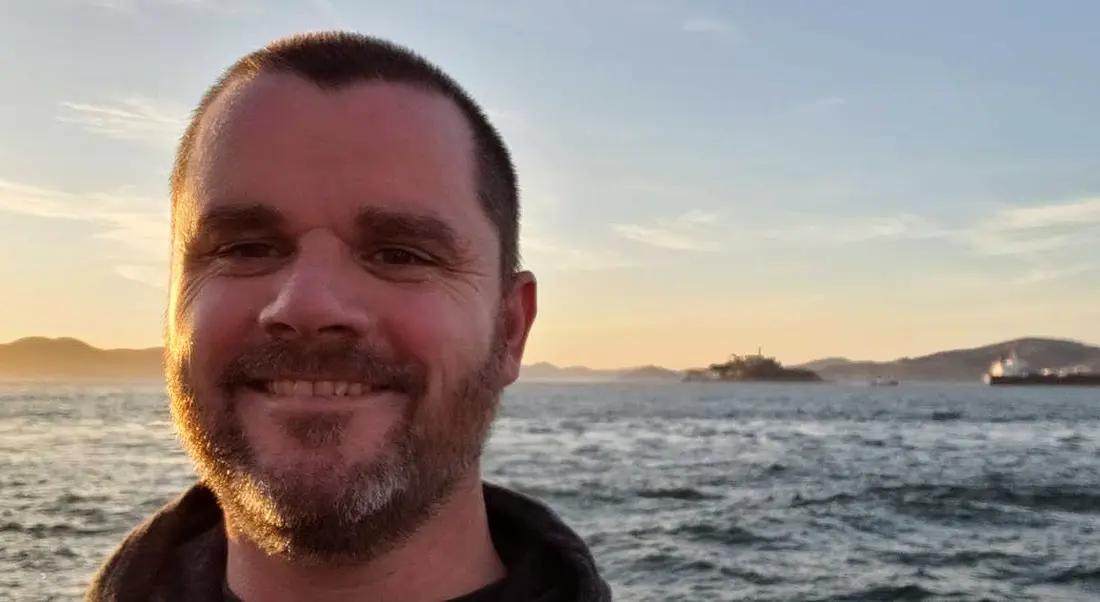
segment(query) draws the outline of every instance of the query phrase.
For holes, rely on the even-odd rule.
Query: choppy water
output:
[[[839,386],[526,384],[511,388],[486,461],[488,477],[545,499],[587,538],[621,601],[722,600],[1033,600],[1100,600],[1100,389],[992,389],[979,386],[912,386],[869,388]],[[0,601],[78,600],[88,576],[124,533],[189,484],[194,475],[174,441],[158,383],[76,385],[0,383]]]

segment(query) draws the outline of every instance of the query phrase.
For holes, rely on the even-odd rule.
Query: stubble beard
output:
[[[434,515],[462,479],[476,470],[498,407],[501,393],[496,384],[504,361],[505,341],[499,322],[488,354],[456,385],[431,404],[425,403],[424,369],[414,365],[401,365],[375,356],[373,368],[364,363],[364,370],[403,371],[411,396],[401,421],[390,431],[377,456],[368,461],[340,465],[337,469],[267,468],[258,461],[245,433],[233,398],[224,387],[213,391],[198,391],[186,357],[166,357],[171,412],[180,439],[204,484],[214,492],[230,525],[267,554],[312,564],[340,565],[365,562],[391,551]],[[350,414],[321,414],[282,422],[284,434],[306,447],[335,445],[349,435]]]

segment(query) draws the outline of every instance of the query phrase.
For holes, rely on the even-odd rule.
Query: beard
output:
[[[504,360],[506,339],[499,320],[487,355],[471,366],[455,385],[429,400],[426,368],[350,342],[337,345],[294,341],[270,341],[234,357],[211,386],[202,387],[191,371],[190,357],[169,344],[166,368],[170,406],[177,432],[203,483],[212,490],[232,527],[267,554],[314,564],[348,564],[368,561],[394,549],[437,513],[459,482],[476,469],[498,408],[501,391],[497,383]],[[315,373],[357,374],[348,381],[381,384],[407,398],[402,417],[371,459],[328,467],[265,467],[246,436],[234,394],[258,374]],[[357,433],[350,431],[351,412],[282,417],[278,425],[285,436],[306,448],[333,446]]]

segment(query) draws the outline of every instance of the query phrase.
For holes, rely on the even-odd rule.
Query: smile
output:
[[[265,380],[252,383],[250,388],[278,397],[357,397],[386,390],[386,387],[356,382],[342,381],[277,380]]]

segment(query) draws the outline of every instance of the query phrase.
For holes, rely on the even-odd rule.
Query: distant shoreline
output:
[[[902,382],[921,382],[938,383],[973,382],[980,379],[987,367],[1007,350],[1014,349],[1032,365],[1053,368],[1070,365],[1084,365],[1100,371],[1100,347],[1071,340],[1033,337],[1010,340],[976,348],[943,351],[916,358],[904,358],[887,362],[855,361],[844,358],[827,358],[782,369],[813,372],[824,382],[846,383],[866,382],[879,378],[897,379]],[[100,349],[74,338],[30,337],[0,345],[0,380],[52,379],[57,380],[163,380],[163,349],[158,347],[141,349]],[[583,366],[559,366],[543,362],[522,366],[520,380],[526,382],[681,382],[689,374],[689,370],[675,370],[653,365],[619,369],[594,369]],[[775,382],[791,384],[810,381],[771,377],[760,379],[735,379],[721,382]]]

